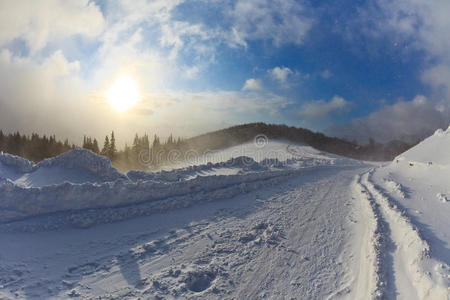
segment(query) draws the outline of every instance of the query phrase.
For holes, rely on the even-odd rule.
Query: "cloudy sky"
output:
[[[84,134],[101,137],[113,129],[121,140],[136,132],[165,135],[171,132],[185,137],[246,122],[284,123],[356,139],[370,135],[382,141],[397,138],[414,138],[431,132],[438,127],[447,127],[449,122],[450,86],[450,4],[449,0],[400,0],[396,1],[378,0],[361,1],[345,0],[304,1],[284,0],[189,1],[175,0],[68,1],[64,0],[0,0],[0,128],[6,131],[36,132],[56,135],[79,143]],[[108,95],[117,79],[125,76],[135,81],[141,95],[139,103],[121,113],[109,104]]]

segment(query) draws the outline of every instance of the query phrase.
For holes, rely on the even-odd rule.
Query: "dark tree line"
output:
[[[128,170],[132,169],[141,170],[146,170],[152,167],[157,167],[167,162],[167,156],[170,151],[175,149],[179,149],[182,144],[181,138],[175,139],[172,134],[166,140],[162,141],[160,137],[155,134],[151,139],[147,133],[142,136],[135,134],[131,147],[127,144],[121,149],[117,148],[114,132],[113,130],[110,135],[106,135],[101,149],[97,140],[88,136],[84,136],[82,148],[88,149],[98,154],[108,157],[112,162],[114,166],[121,170]]]
[[[54,135],[50,136],[45,135],[41,136],[35,133],[29,135],[22,135],[18,132],[8,134],[4,134],[0,129],[0,151],[20,156],[35,162],[38,162],[46,158],[53,157],[72,149],[76,147],[74,144],[69,144],[67,138],[64,142],[58,141]]]
[[[121,169],[128,169],[147,170],[148,168],[157,167],[167,162],[169,153],[173,150],[176,150],[178,154],[181,152],[180,148],[182,144],[181,138],[175,139],[171,134],[166,140],[162,141],[156,134],[151,139],[147,133],[142,136],[136,134],[133,140],[131,147],[126,144],[123,150],[117,152],[115,161],[118,168]]]
[[[116,140],[113,132],[105,137],[102,148],[97,140],[88,136],[84,136],[82,147],[109,158],[115,167],[123,171],[132,169],[141,170],[146,170],[159,167],[165,164],[182,160],[189,154],[195,153],[199,155],[207,151],[217,150],[251,141],[258,135],[262,134],[271,139],[282,139],[297,143],[303,143],[311,146],[319,150],[357,159],[372,160],[391,160],[396,156],[415,145],[397,141],[382,144],[370,139],[370,143],[366,145],[359,145],[354,142],[327,136],[321,133],[316,133],[306,129],[286,126],[261,123],[254,123],[236,126],[187,139],[174,138],[171,134],[167,139],[163,140],[155,134],[152,138],[147,134],[140,136],[136,134],[131,145],[125,144],[124,149],[118,149]],[[22,135],[18,132],[7,134],[0,131],[0,150],[5,152],[24,157],[35,162],[58,155],[66,151],[76,148],[76,144],[69,144],[67,139],[63,142],[56,140],[55,136],[41,136],[35,133],[30,136]]]
[[[114,131],[109,135],[105,136],[103,146],[101,149],[96,138],[84,136],[81,148],[87,149],[104,156],[108,157],[116,167],[124,170],[133,169],[147,169],[150,167],[159,165],[165,161],[165,157],[164,152],[178,147],[181,143],[181,139],[175,140],[171,134],[167,140],[163,141],[155,134],[152,140],[147,133],[140,137],[136,133],[131,147],[125,144],[124,148],[119,150],[116,145],[116,141]],[[18,132],[7,134],[0,130],[0,151],[23,157],[34,162],[38,162],[44,159],[56,156],[70,150],[77,148],[77,145],[69,143],[68,138],[62,142],[56,139],[55,135],[47,136],[34,133],[30,135],[23,135]],[[154,154],[158,151],[159,155]]]
[[[98,142],[95,138],[93,139],[90,137],[84,136],[82,148],[90,150],[98,154],[100,153],[100,151],[99,147]]]

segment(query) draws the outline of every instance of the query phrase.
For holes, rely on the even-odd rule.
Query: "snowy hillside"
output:
[[[280,141],[268,141],[249,143],[194,157],[190,161],[174,164],[159,172],[131,171],[125,174],[117,172],[105,158],[86,150],[75,150],[37,164],[8,154],[0,155],[0,299],[92,299],[327,299],[448,299],[449,271],[449,205],[446,199],[450,186],[442,177],[449,172],[445,158],[432,154],[433,160],[421,150],[445,145],[448,133],[440,132],[388,165],[381,166],[357,161],[318,151],[312,147]],[[439,179],[429,175],[439,171]]]
[[[343,161],[348,162],[349,160],[336,155],[319,151],[307,145],[295,144],[288,141],[276,140],[270,140],[263,138],[258,142],[248,142],[240,145],[218,150],[206,151],[197,155],[187,156],[187,160],[170,163],[162,168],[168,170],[186,167],[192,165],[197,165],[222,162],[241,156],[250,157],[258,163],[265,159],[276,159],[283,162],[283,161],[295,159],[301,159],[302,163],[304,164],[310,161],[332,164]]]
[[[449,153],[450,143],[450,127],[446,130],[438,129],[434,134],[423,141],[421,143],[402,154],[397,157],[398,160],[405,160],[411,162],[427,163],[429,162],[440,165],[450,165],[450,157]]]
[[[411,293],[399,293],[409,299],[447,299],[450,291],[450,224],[450,127],[446,131],[439,129],[434,134],[406,152],[400,155],[391,163],[369,174],[369,186],[374,192],[375,198],[380,200],[380,205],[384,211],[384,217],[390,227],[392,242],[398,247],[388,251],[393,259],[394,282],[397,289]],[[442,290],[442,294],[437,294],[438,290]]]

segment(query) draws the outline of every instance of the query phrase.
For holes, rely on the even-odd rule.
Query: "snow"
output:
[[[287,141],[279,140],[269,140],[264,138],[257,142],[250,142],[220,150],[205,151],[201,154],[191,153],[186,160],[169,163],[162,167],[167,170],[182,168],[194,165],[201,165],[209,163],[215,163],[224,162],[237,157],[251,157],[255,162],[260,162],[266,159],[276,159],[283,162],[287,160],[296,159],[300,158],[304,161],[312,160],[317,161],[327,161],[331,164],[343,160],[343,158],[332,154],[319,151],[307,145],[298,144],[294,144]]]
[[[333,159],[314,159],[301,157],[291,158],[281,161],[271,156],[274,147],[279,146],[276,142],[267,149],[268,157],[257,162],[250,157],[245,156],[233,157],[226,161],[196,165],[170,171],[150,172],[131,171],[126,174],[122,174],[112,167],[109,160],[90,151],[79,149],[67,152],[57,157],[45,160],[35,165],[22,159],[14,159],[9,154],[0,160],[8,162],[8,169],[3,173],[4,178],[0,186],[0,216],[3,221],[19,220],[27,217],[63,211],[114,207],[161,200],[173,197],[183,197],[178,202],[195,202],[208,197],[215,199],[226,197],[244,191],[258,188],[262,182],[290,176],[308,166],[324,166],[336,163]],[[349,164],[357,164],[353,161],[345,160]]]
[[[447,196],[450,191],[450,155],[448,151],[450,147],[450,128],[446,130],[438,130],[431,136],[409,150],[395,158],[393,162],[375,170],[367,176],[366,184],[382,209],[384,218],[388,223],[390,230],[390,237],[394,246],[390,253],[393,257],[396,293],[406,299],[445,299],[449,298],[450,274],[450,207]]]
[[[0,177],[6,178],[23,187],[38,187],[61,184],[65,182],[76,183],[113,181],[125,177],[112,167],[108,159],[98,155],[88,150],[81,149],[77,149],[62,154],[54,158],[46,159],[39,163],[35,164],[23,158],[4,153],[0,153]]]
[[[78,149],[36,164],[8,154],[0,155],[0,299],[65,299],[70,297],[84,299],[163,299],[449,299],[450,261],[450,206],[448,202],[450,159],[445,150],[450,146],[449,131],[441,130],[389,163],[371,164],[324,153],[304,145],[294,145],[284,141],[261,140],[199,156],[193,160],[168,165],[158,172],[131,171],[123,175],[114,169],[108,160],[89,151]]]
[[[71,296],[108,299],[164,298],[209,299],[250,299],[263,297],[271,299],[288,299],[303,295],[311,299],[321,299],[339,290],[345,295],[346,290],[340,287],[345,284],[344,276],[349,270],[341,268],[350,257],[350,236],[347,226],[353,226],[348,220],[350,197],[347,188],[356,172],[362,172],[358,166],[346,169],[332,168],[311,170],[299,176],[292,177],[271,187],[266,187],[220,201],[206,202],[201,205],[155,213],[150,217],[134,218],[125,222],[102,224],[86,229],[68,229],[52,231],[0,233],[2,261],[0,271],[1,284],[0,297],[36,299],[63,299]]]
[[[438,129],[434,134],[423,141],[416,146],[407,151],[399,156],[397,159],[406,161],[411,162],[417,162],[423,164],[427,164],[429,163],[441,165],[450,165],[450,155],[448,154],[448,150],[450,146],[450,127],[446,130]]]

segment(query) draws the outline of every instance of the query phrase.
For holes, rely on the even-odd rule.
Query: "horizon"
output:
[[[96,138],[100,143],[113,129],[118,141],[128,142],[126,137],[144,133],[187,138],[241,124],[260,122],[271,124],[284,124],[364,143],[370,138],[383,142],[399,139],[409,142],[429,135],[439,128],[447,128],[450,122],[450,49],[447,17],[440,12],[450,9],[450,4],[440,1],[418,5],[412,0],[393,4],[380,0],[366,1],[356,4],[348,0],[328,1],[318,4],[311,1],[235,1],[224,3],[212,1],[84,1],[70,3],[65,1],[29,2],[1,2],[0,59],[1,88],[0,103],[0,128],[5,132],[50,134],[79,144],[84,135]]]
[[[450,289],[450,0],[323,0],[0,0],[0,261],[0,299],[435,299],[448,299]]]
[[[370,137],[368,137],[366,142],[359,141],[355,139],[351,140],[345,137],[340,137],[328,134],[321,131],[317,131],[302,127],[295,126],[291,126],[284,124],[257,122],[251,123],[243,123],[215,130],[208,131],[191,136],[176,136],[169,132],[167,136],[163,135],[160,135],[156,132],[151,133],[147,132],[138,133],[138,132],[126,137],[122,140],[116,138],[117,151],[123,151],[126,146],[130,147],[133,143],[132,139],[136,136],[141,137],[147,136],[149,138],[149,142],[152,143],[156,136],[164,144],[171,136],[175,141],[179,139],[184,142],[185,141],[208,135],[214,134],[223,130],[227,130],[236,127],[258,124],[263,124],[269,126],[276,126],[274,127],[282,126],[293,127],[296,129],[305,129],[315,134],[323,134],[327,137],[334,138],[361,146],[366,146],[370,144],[370,140],[379,144],[386,145],[392,142],[400,141],[410,145],[413,145],[425,139],[430,136],[410,142],[406,142],[401,139],[394,139],[383,142],[377,140]],[[41,138],[45,137],[49,138],[54,136],[57,142],[65,143],[67,141],[70,146],[75,146],[75,148],[83,148],[83,143],[86,137],[93,141],[96,140],[100,147],[107,136],[109,139],[112,133],[116,134],[114,130],[112,130],[99,137],[96,137],[86,134],[81,137],[81,141],[73,141],[66,137],[60,137],[55,134],[34,132],[28,133],[17,131],[6,132],[0,128],[0,132],[2,132],[4,136],[13,135],[18,133],[22,136],[29,138],[34,134],[36,134]],[[438,128],[437,130],[445,130],[445,128]]]

